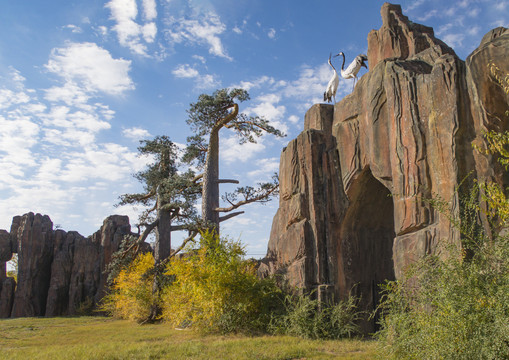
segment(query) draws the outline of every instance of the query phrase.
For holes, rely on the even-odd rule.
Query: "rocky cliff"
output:
[[[305,115],[303,132],[282,151],[280,166],[280,205],[273,222],[267,255],[259,269],[260,275],[281,274],[291,286],[307,290],[316,290],[320,299],[345,297],[352,291],[362,297],[362,306],[371,311],[379,300],[378,284],[387,279],[398,278],[404,269],[416,259],[426,254],[435,252],[439,243],[445,241],[460,246],[460,234],[445,215],[436,211],[426,200],[436,196],[446,201],[452,215],[459,215],[460,205],[457,187],[466,178],[492,179],[507,186],[501,170],[492,157],[473,152],[472,141],[483,143],[482,132],[487,129],[506,130],[509,125],[509,65],[507,61],[509,34],[505,28],[495,29],[484,37],[480,46],[465,62],[459,59],[451,48],[434,36],[433,29],[411,22],[402,14],[400,6],[386,3],[381,8],[383,26],[368,35],[368,57],[369,71],[358,81],[353,92],[335,105],[315,104]],[[373,330],[374,323],[365,322],[365,331]]]
[[[29,213],[22,216],[14,216],[10,232],[0,229],[0,318],[10,317],[71,315],[93,308],[105,294],[105,288],[107,276],[106,267],[113,253],[118,250],[121,239],[132,231],[127,216],[112,215],[105,219],[100,230],[86,238],[74,231],[54,230],[52,220],[46,215]],[[18,266],[17,285],[14,279],[6,276],[6,261],[10,260],[13,253],[18,253]]]

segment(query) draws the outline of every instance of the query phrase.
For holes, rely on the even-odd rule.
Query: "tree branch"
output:
[[[229,113],[226,117],[220,120],[214,127],[216,131],[225,126],[230,122],[237,117],[239,109],[238,104],[235,103],[226,107],[225,108],[225,109],[233,107],[233,111]]]
[[[246,212],[242,211],[240,211],[238,212],[233,213],[220,217],[219,218],[219,222],[222,222],[234,217],[238,215],[244,214]]]
[[[142,244],[146,239],[152,230],[158,225],[159,221],[158,219],[153,222],[154,223],[148,224],[142,224],[146,226],[145,229],[135,242],[129,246],[126,250],[123,251],[121,258],[124,258],[136,245],[136,247]]]
[[[202,173],[203,174],[196,175],[192,180],[192,182],[196,184],[197,181],[203,178],[204,174]]]
[[[273,187],[267,191],[255,197],[251,198],[246,197],[246,199],[238,202],[229,207],[225,208],[218,208],[214,209],[214,211],[219,212],[229,212],[238,208],[241,206],[251,203],[260,201],[266,198],[278,189],[278,186]]]
[[[198,232],[199,231],[193,231],[187,238],[183,240],[182,244],[175,250],[166,258],[161,261],[156,265],[157,269],[157,270],[161,270],[171,259],[173,257],[177,254],[191,241],[197,236]]]
[[[217,180],[217,182],[218,184],[227,183],[239,184],[239,181],[238,180],[230,179],[221,179]]]

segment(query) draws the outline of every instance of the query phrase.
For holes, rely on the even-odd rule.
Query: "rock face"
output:
[[[29,213],[22,216],[14,217],[10,233],[0,230],[0,317],[45,316],[72,315],[94,307],[106,293],[107,265],[111,260],[112,254],[118,250],[122,238],[126,235],[131,234],[128,216],[113,215],[105,219],[100,230],[91,236],[86,238],[76,232],[66,232],[62,230],[53,230],[53,224],[47,215]],[[13,252],[18,253],[18,284],[12,279],[5,276],[5,261],[10,260]]]
[[[426,254],[435,252],[441,241],[461,246],[460,234],[445,215],[432,208],[426,199],[438,197],[448,202],[451,215],[457,216],[461,208],[456,188],[469,174],[508,185],[494,159],[474,152],[471,145],[472,140],[482,142],[482,130],[493,128],[506,130],[509,125],[509,64],[507,60],[509,36],[505,29],[496,29],[485,37],[480,47],[464,63],[455,55],[454,51],[434,36],[431,28],[412,23],[402,14],[399,6],[385,3],[382,7],[383,24],[380,30],[371,32],[368,37],[368,57],[369,71],[356,84],[354,92],[335,105],[315,105],[306,113],[304,131],[282,151],[280,166],[280,205],[273,222],[267,255],[259,269],[261,275],[282,274],[290,285],[305,290],[316,290],[319,298],[343,298],[351,292],[362,296],[362,307],[372,310],[379,300],[378,284],[387,279],[398,278],[409,264]],[[374,321],[363,323],[364,331],[374,331]]]
[[[53,224],[48,216],[43,216],[39,214],[28,213],[22,217],[17,233],[18,247],[17,251],[18,255],[18,285],[16,289],[12,313],[12,317],[29,316],[43,316],[45,313],[47,296],[51,275],[51,268],[53,248]]]

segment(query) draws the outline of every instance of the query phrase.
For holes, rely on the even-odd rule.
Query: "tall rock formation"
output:
[[[22,216],[14,216],[10,232],[0,229],[0,318],[10,317],[74,315],[87,308],[93,308],[106,293],[107,266],[111,260],[112,254],[118,250],[121,241],[124,236],[131,234],[128,216],[112,215],[105,219],[100,230],[87,238],[74,231],[53,230],[53,224],[47,215],[29,213]],[[11,259],[13,253],[18,253],[18,284],[13,279],[5,276],[5,262]]]
[[[465,178],[470,179],[480,174],[485,178],[501,179],[501,170],[490,157],[474,153],[470,142],[482,140],[481,131],[498,123],[498,129],[507,129],[509,74],[506,58],[509,40],[504,28],[487,34],[480,47],[468,58],[466,66],[445,43],[435,38],[431,28],[410,22],[402,13],[400,6],[386,3],[382,7],[383,27],[368,34],[368,57],[369,71],[358,82],[353,92],[335,105],[315,105],[306,113],[304,131],[282,151],[280,167],[280,206],[274,218],[267,255],[259,269],[260,274],[282,274],[290,285],[306,290],[316,290],[319,298],[343,298],[352,291],[362,297],[362,307],[372,310],[379,300],[378,284],[387,279],[399,278],[407,266],[423,255],[435,252],[441,241],[461,246],[460,235],[447,216],[435,210],[426,199],[438,197],[447,202],[452,216],[459,216],[460,202],[457,187]],[[363,323],[365,331],[374,331],[374,322]]]

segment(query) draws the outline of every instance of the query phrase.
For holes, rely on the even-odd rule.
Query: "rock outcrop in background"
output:
[[[509,126],[509,64],[508,60],[509,32],[503,28],[495,29],[484,37],[479,48],[472,53],[465,62],[459,59],[452,49],[433,35],[433,29],[410,21],[402,14],[400,6],[386,3],[382,7],[383,27],[368,34],[368,57],[369,71],[358,81],[353,92],[335,105],[316,104],[306,113],[304,131],[282,151],[280,166],[280,205],[273,222],[267,255],[259,269],[261,275],[280,274],[293,286],[307,291],[316,290],[319,299],[344,298],[352,291],[362,297],[361,306],[371,311],[379,301],[378,284],[385,280],[398,278],[407,266],[423,255],[436,252],[441,241],[461,246],[460,234],[445,215],[435,210],[426,199],[438,197],[446,201],[453,216],[459,215],[461,205],[457,187],[463,180],[466,187],[472,179],[493,180],[504,186],[509,185],[494,157],[476,153],[471,145],[474,140],[481,146],[485,129],[507,130]],[[366,331],[374,331],[375,323],[366,321],[363,325]]]
[[[105,296],[107,275],[106,268],[113,253],[118,249],[123,236],[132,234],[128,216],[113,215],[105,219],[100,230],[86,238],[74,231],[54,230],[52,221],[45,215],[29,213],[22,216],[14,216],[10,232],[0,229],[0,318],[13,317],[73,315],[93,308]],[[13,253],[18,253],[18,264],[17,285],[14,279],[6,276],[6,262],[10,260]]]

